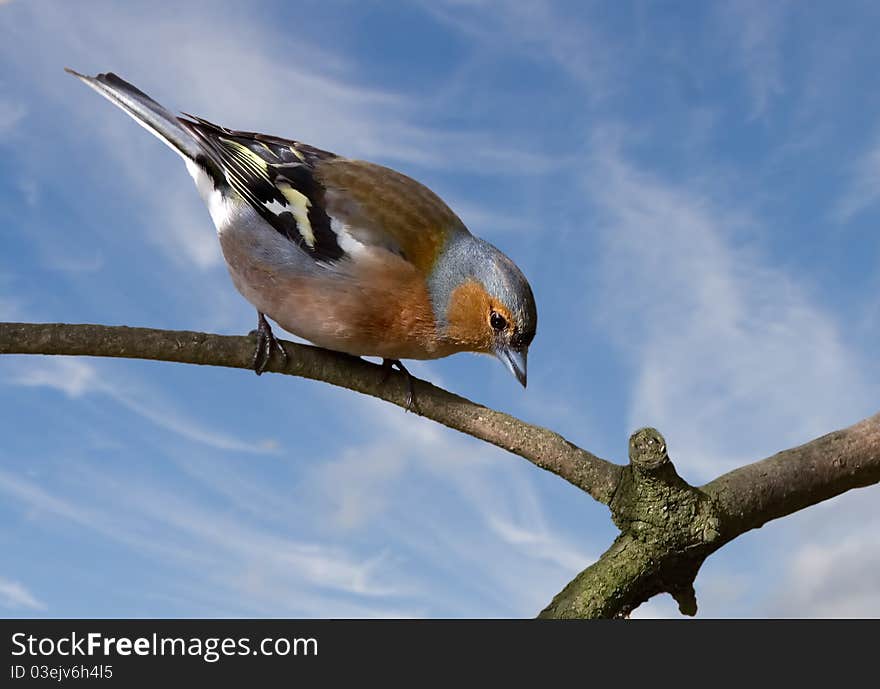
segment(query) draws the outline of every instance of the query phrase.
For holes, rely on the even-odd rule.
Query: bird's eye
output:
[[[494,311],[490,314],[490,323],[492,327],[495,331],[501,331],[505,329],[507,325],[506,319],[500,314]]]

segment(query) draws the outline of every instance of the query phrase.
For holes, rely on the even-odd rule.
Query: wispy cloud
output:
[[[834,215],[839,222],[844,222],[875,205],[880,199],[880,136],[876,136],[873,144],[867,147],[863,154],[856,160],[851,171],[849,183],[847,187],[834,210]]]
[[[96,250],[88,255],[84,254],[72,255],[59,252],[52,253],[44,257],[44,263],[49,269],[71,274],[93,273],[101,269],[105,263],[104,258],[100,251]]]
[[[459,201],[449,195],[444,195],[459,216],[471,230],[483,237],[489,237],[531,232],[535,230],[536,220],[524,213],[520,215],[515,215],[509,211],[499,209],[465,200]]]
[[[235,517],[224,506],[216,507],[142,480],[134,486],[130,476],[119,476],[81,464],[54,487],[45,487],[0,470],[0,491],[24,505],[38,519],[55,529],[69,529],[71,524],[91,530],[130,549],[139,557],[150,557],[187,571],[201,580],[201,598],[212,600],[215,609],[227,614],[365,616],[382,615],[383,605],[347,601],[345,596],[384,597],[397,592],[401,585],[387,579],[381,553],[365,557],[351,555],[343,547],[298,541],[276,526],[262,525]],[[88,507],[78,504],[84,494],[90,495]],[[392,605],[385,612],[403,612],[403,608]]]
[[[778,599],[769,606],[770,614],[786,617],[845,617],[862,618],[874,615],[880,608],[880,579],[876,576],[880,568],[880,547],[875,530],[868,528],[840,541],[825,543],[806,542],[796,549],[787,567],[784,589],[777,591]]]
[[[21,583],[0,577],[0,607],[16,610],[27,609],[27,610],[44,611],[47,607],[43,602],[38,599]]]
[[[756,578],[750,585],[760,594],[754,604],[754,614],[775,617],[876,617],[880,612],[880,579],[875,575],[880,567],[880,539],[876,536],[877,488],[874,486],[850,492],[831,500],[820,503],[773,525],[769,536],[772,540],[771,546],[763,551],[765,562],[760,569],[750,568]]]
[[[529,554],[530,557],[547,561],[565,570],[576,572],[584,568],[596,559],[595,555],[589,554],[583,549],[574,545],[566,539],[549,531],[544,524],[529,525],[513,522],[499,516],[489,516],[488,523],[491,530],[505,542]]]
[[[530,478],[533,469],[497,451],[373,400],[352,399],[335,411],[350,424],[371,431],[360,440],[350,427],[351,445],[323,463],[314,459],[304,478],[280,479],[269,467],[227,455],[165,443],[164,457],[181,471],[157,480],[152,460],[143,467],[133,461],[118,469],[81,455],[63,474],[26,477],[11,470],[0,469],[0,492],[25,508],[29,520],[63,535],[70,529],[86,530],[176,575],[156,582],[154,593],[177,597],[185,610],[203,609],[223,615],[416,616],[435,614],[469,615],[477,601],[497,615],[518,615],[538,610],[567,578],[590,562],[590,551],[548,519]],[[79,398],[103,394],[98,370],[61,368],[26,375],[27,384],[50,386]],[[198,572],[200,587],[186,586],[192,572]]]
[[[9,135],[23,118],[27,111],[23,104],[5,100],[0,100],[0,138]]]
[[[855,354],[846,347],[833,317],[811,302],[807,288],[763,258],[761,248],[742,241],[753,221],[707,196],[671,185],[628,162],[616,148],[601,147],[588,187],[603,215],[605,302],[604,316],[615,331],[630,333],[625,345],[632,350],[635,375],[630,425],[656,425],[666,433],[675,459],[704,478],[852,422],[869,411],[868,395]]]
[[[181,438],[219,450],[259,453],[277,453],[277,444],[270,441],[250,442],[239,439],[223,431],[204,427],[195,419],[179,410],[163,393],[152,389],[144,382],[131,379],[124,380],[104,374],[93,363],[77,358],[55,357],[30,361],[17,367],[8,374],[6,381],[11,384],[29,387],[45,387],[58,390],[75,399],[87,394],[103,395],[158,427]]]
[[[548,519],[533,482],[533,469],[506,454],[431,423],[400,414],[398,410],[368,400],[356,404],[360,418],[366,416],[374,433],[372,441],[344,451],[341,458],[319,465],[307,483],[312,512],[327,515],[327,521],[337,529],[359,533],[386,534],[389,540],[406,545],[424,565],[465,587],[458,600],[446,599],[445,587],[431,595],[443,598],[444,609],[466,614],[469,596],[483,596],[498,614],[514,615],[539,610],[565,581],[590,563],[595,544],[579,543],[567,531]]]
[[[605,96],[612,84],[613,65],[620,63],[615,60],[616,50],[591,23],[570,15],[564,17],[554,3],[541,0],[525,3],[512,0],[444,0],[440,2],[426,2],[422,5],[426,11],[439,20],[470,37],[485,49],[500,51],[510,50],[513,46],[519,54],[526,53],[537,59],[548,61],[585,87],[584,92],[587,99],[598,100]]]
[[[52,358],[47,360],[38,360],[22,366],[11,372],[6,381],[11,384],[32,387],[49,387],[60,391],[72,398],[77,398],[88,392],[94,392],[103,388],[95,369],[92,365],[81,359],[71,358]]]
[[[759,0],[736,0],[718,5],[719,23],[730,35],[735,48],[734,57],[738,62],[746,82],[751,102],[749,118],[754,120],[765,116],[775,100],[785,93],[786,87],[782,73],[781,40],[787,17],[787,2],[766,3]]]
[[[29,510],[28,515],[32,520],[48,517],[62,517],[64,524],[71,524],[95,530],[106,536],[118,539],[117,520],[104,520],[99,510],[93,505],[84,505],[50,493],[43,486],[12,472],[0,469],[0,491],[9,497],[27,506]]]

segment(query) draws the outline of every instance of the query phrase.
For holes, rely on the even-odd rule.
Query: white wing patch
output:
[[[330,216],[331,230],[336,234],[338,243],[343,252],[350,255],[355,254],[366,249],[366,245],[355,238],[350,231],[350,226],[335,217]]]
[[[314,249],[315,243],[314,232],[307,214],[312,203],[306,196],[282,180],[275,185],[285,198],[286,204],[274,199],[269,203],[263,203],[264,207],[276,216],[289,211],[294,217],[298,231],[309,248]]]
[[[330,264],[344,257],[345,252],[340,245],[325,208],[324,195],[325,189],[315,177],[311,162],[325,153],[309,148],[307,154],[299,150],[295,142],[263,138],[254,134],[229,132],[197,119],[188,125],[216,160],[225,178],[220,195],[196,165],[190,166],[190,172],[196,181],[220,233],[237,221],[244,208],[252,208],[272,227],[283,236],[298,246],[317,262]]]
[[[184,160],[189,173],[194,180],[200,195],[207,206],[218,233],[222,233],[229,223],[231,212],[230,205],[218,190],[214,188],[214,182],[202,168],[192,160],[185,158]]]
[[[265,208],[276,215],[289,211],[293,216],[296,222],[297,229],[303,240],[310,249],[314,249],[316,242],[314,232],[308,214],[311,203],[309,198],[286,182],[282,180],[276,180],[274,186],[284,197],[286,204],[274,199],[269,203],[263,203]],[[235,141],[224,139],[220,139],[238,160],[243,165],[259,177],[272,184],[268,169],[268,164],[256,153],[247,147]],[[300,159],[304,158],[291,146],[290,148]],[[261,145],[274,157],[274,153],[264,144]]]

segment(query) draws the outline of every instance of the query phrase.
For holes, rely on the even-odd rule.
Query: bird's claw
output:
[[[414,386],[414,378],[400,360],[394,359],[383,359],[382,366],[384,370],[382,381],[383,385],[386,382],[395,368],[404,375],[406,376],[408,390],[406,400],[405,411],[410,411],[421,414],[416,398]]]
[[[258,376],[264,372],[271,358],[273,349],[277,350],[280,354],[285,365],[289,356],[280,341],[275,337],[269,324],[263,313],[258,313],[258,328],[250,333],[256,336],[256,346],[252,362],[252,367]]]

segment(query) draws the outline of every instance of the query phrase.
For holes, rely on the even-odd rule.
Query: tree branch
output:
[[[50,324],[0,323],[0,354],[76,355],[133,358],[250,369],[255,343],[251,337],[217,335],[185,331],[171,331],[121,326]],[[622,468],[573,445],[559,434],[475,403],[416,378],[417,413],[453,429],[490,443],[526,459],[539,467],[557,475],[585,491],[598,501],[607,504],[614,494]],[[266,371],[318,380],[376,397],[406,409],[408,391],[405,377],[399,373],[385,381],[386,372],[381,367],[358,358],[310,346],[284,341],[289,356],[285,366],[274,355]]]
[[[800,446],[780,452],[770,457],[722,475],[701,488],[713,501],[722,514],[726,540],[771,521],[833,497],[854,488],[865,487],[880,482],[880,413],[844,429],[833,432]]]
[[[676,473],[667,453],[666,441],[655,429],[640,429],[630,438],[630,465],[624,468],[619,487],[609,505],[613,520],[622,533],[598,561],[577,575],[541,613],[540,617],[594,617],[625,616],[656,593],[669,592],[678,602],[682,614],[695,615],[697,607],[693,581],[706,558],[731,540],[768,522],[856,488],[880,483],[880,413],[852,426],[730,472],[701,487],[691,487]]]
[[[662,592],[669,592],[675,597],[683,614],[696,615],[696,603],[693,582],[704,559],[720,546],[719,518],[714,506],[705,494],[689,485],[678,475],[667,453],[666,440],[654,428],[643,428],[632,434],[629,443],[630,464],[623,471],[620,484],[610,504],[612,518],[622,533],[599,560],[576,576],[538,616],[545,618],[588,618],[625,616],[651,597]]]
[[[641,429],[630,437],[628,466],[615,465],[569,443],[558,434],[472,402],[418,379],[415,384],[418,414],[512,452],[572,483],[609,507],[621,534],[599,560],[576,576],[540,615],[544,617],[623,617],[657,593],[668,592],[675,597],[683,614],[694,615],[697,607],[693,582],[704,560],[723,545],[749,530],[852,489],[880,482],[880,413],[844,429],[725,474],[701,487],[691,486],[677,474],[662,434],[652,428]],[[57,354],[137,358],[250,369],[255,341],[249,337],[232,337],[193,332],[87,325],[0,323],[0,354]],[[275,356],[266,370],[318,380],[380,398],[406,409],[408,386],[401,373],[386,381],[384,368],[360,359],[314,347],[285,342],[289,357],[283,365]]]

